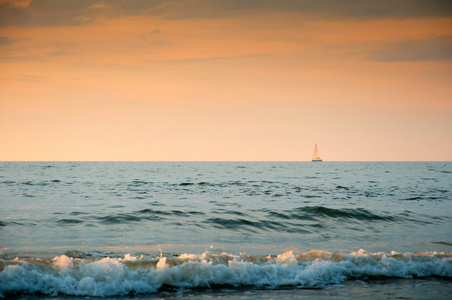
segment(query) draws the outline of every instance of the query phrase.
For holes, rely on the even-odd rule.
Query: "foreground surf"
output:
[[[154,293],[164,288],[184,289],[189,288],[210,288],[215,286],[250,287],[276,289],[283,287],[300,287],[311,288],[340,283],[349,280],[379,277],[417,278],[433,276],[451,278],[452,274],[452,253],[427,252],[423,253],[368,253],[363,250],[346,254],[316,250],[297,254],[288,252],[275,256],[265,256],[236,255],[225,253],[215,255],[205,251],[202,255],[184,254],[168,257],[161,256],[146,260],[128,254],[121,258],[106,257],[95,259],[72,258],[65,255],[58,256],[53,259],[25,258],[16,258],[12,260],[0,260],[0,296],[27,294],[89,296],[112,296]]]

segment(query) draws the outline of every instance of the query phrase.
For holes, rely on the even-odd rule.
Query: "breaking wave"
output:
[[[348,254],[318,250],[312,250],[306,253],[296,254],[288,252],[275,256],[260,256],[204,253],[200,255],[190,254],[156,257],[152,259],[145,259],[128,254],[123,258],[102,257],[97,259],[73,258],[63,255],[52,259],[16,258],[12,260],[0,260],[0,297],[30,294],[88,296],[97,296],[101,297],[155,293],[164,289],[207,288],[224,286],[235,287],[248,287],[274,289],[291,287],[316,288],[356,279],[363,280],[378,277],[414,278],[435,276],[452,278],[452,253],[439,253],[435,252],[421,253],[368,253],[362,250]]]

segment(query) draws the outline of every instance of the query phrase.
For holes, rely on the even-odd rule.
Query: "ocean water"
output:
[[[63,296],[88,296],[173,295],[182,291],[196,290],[198,296],[215,296],[213,290],[218,288],[235,291],[321,289],[373,280],[410,280],[436,278],[451,289],[452,271],[452,162],[101,162],[0,162],[0,297],[32,295]]]

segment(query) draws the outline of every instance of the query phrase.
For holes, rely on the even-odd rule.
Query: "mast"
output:
[[[317,144],[315,144],[315,148],[314,155],[312,160],[315,161],[322,161],[319,155],[319,153],[318,149]]]

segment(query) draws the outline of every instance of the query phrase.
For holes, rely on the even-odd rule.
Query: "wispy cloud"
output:
[[[0,56],[0,62],[6,62],[4,63],[13,62],[24,62],[41,61],[45,61],[47,60],[43,58],[38,56],[29,56],[27,55],[19,56],[3,55],[5,56]]]
[[[73,52],[65,51],[51,51],[53,52],[48,52],[47,55],[54,56],[62,56],[74,54]]]
[[[8,37],[0,37],[0,46],[3,46],[11,44],[15,42],[15,40]]]
[[[61,42],[55,42],[53,45],[54,48],[56,48],[55,50],[48,52],[47,51],[47,55],[52,56],[62,56],[71,55],[76,53],[76,51],[79,47],[80,46],[75,43]]]
[[[321,0],[317,1],[307,0],[294,1],[290,0],[281,0],[279,1],[267,0],[245,1],[239,0],[220,0],[211,2],[215,10],[235,10],[287,11],[298,11],[316,15],[323,18],[328,16],[333,18],[338,16],[376,18],[394,18],[427,17],[441,16],[447,17],[452,15],[452,2],[447,0],[433,0],[429,1],[417,0],[400,0],[396,1],[390,0],[381,0],[377,1],[369,0],[351,0],[347,1],[327,0]]]
[[[0,0],[0,5],[8,8],[21,7],[27,7],[33,1],[31,0]]]
[[[14,81],[34,82],[37,82],[42,81],[44,77],[42,76],[33,75],[27,74],[17,74],[9,77],[4,78],[7,80]]]
[[[255,58],[270,57],[274,55],[270,54],[264,54],[260,55],[254,54],[248,54],[246,55],[242,55],[220,56],[205,57],[195,58],[178,59],[170,60],[147,60],[142,62],[147,63],[188,63],[203,62],[220,61],[224,60],[245,59],[251,59]]]
[[[389,44],[378,50],[373,51],[367,55],[366,59],[384,62],[407,61],[441,61],[452,60],[452,36],[434,36],[428,38],[403,41],[396,43]]]
[[[7,0],[0,2],[0,27],[10,26],[25,27],[74,26],[93,22],[101,18],[106,19],[138,15],[159,16],[176,19],[195,18],[223,18],[256,12],[272,13],[277,12],[298,12],[314,18],[328,19],[355,18],[377,19],[394,18],[452,17],[452,0],[400,0],[396,1],[390,0],[369,1],[359,0],[342,1],[332,0],[302,0],[298,1],[288,0],[246,0],[205,0],[201,1],[181,0],[152,0],[148,1],[134,0],[107,0],[103,1],[93,0],[54,0],[30,1]]]
[[[30,40],[25,38],[15,39],[4,36],[0,36],[0,47],[3,46],[5,46],[16,43],[17,42],[25,40]]]

